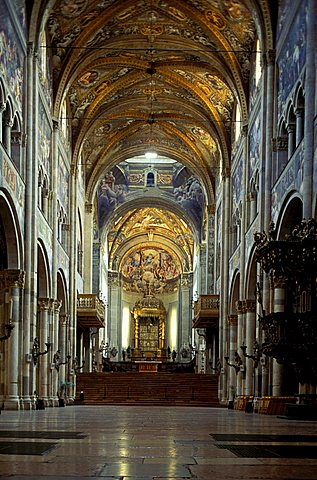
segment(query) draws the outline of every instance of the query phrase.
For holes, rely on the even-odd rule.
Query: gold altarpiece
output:
[[[166,360],[165,332],[166,322],[166,311],[162,301],[150,293],[144,295],[144,297],[136,302],[132,312],[133,319],[132,346],[132,360],[139,361],[162,361]]]

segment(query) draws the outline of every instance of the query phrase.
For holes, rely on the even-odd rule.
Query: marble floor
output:
[[[15,412],[3,410],[0,416],[0,478],[5,479],[13,478],[27,480],[58,479],[93,479],[148,480],[152,479],[239,480],[266,480],[317,479],[317,422],[293,420],[223,409],[187,407],[97,406],[68,406],[64,408],[48,408],[44,410]]]

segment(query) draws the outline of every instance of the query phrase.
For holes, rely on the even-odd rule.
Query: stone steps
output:
[[[136,405],[185,405],[219,407],[218,392],[218,376],[197,374],[141,373],[132,372],[126,373],[82,373],[77,376],[77,394],[76,403],[88,405],[111,405],[115,404]],[[84,401],[79,399],[79,395],[82,390],[84,393]]]

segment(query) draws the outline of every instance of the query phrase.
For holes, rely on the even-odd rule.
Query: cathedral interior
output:
[[[88,399],[88,378],[103,382],[113,373],[140,378],[172,374],[211,378],[215,383],[214,395],[219,406],[237,409],[253,408],[254,413],[283,412],[291,404],[302,406],[301,412],[316,415],[317,347],[317,243],[316,0],[124,0],[33,0],[0,0],[0,402],[4,410],[29,410],[75,404]]]

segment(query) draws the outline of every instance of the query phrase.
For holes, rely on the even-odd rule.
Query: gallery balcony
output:
[[[194,311],[193,328],[207,328],[217,330],[219,326],[219,295],[200,295],[197,301],[194,302]]]
[[[99,328],[104,327],[105,309],[104,303],[99,299],[97,295],[93,294],[78,294],[77,299],[77,312],[78,326],[82,328]]]

